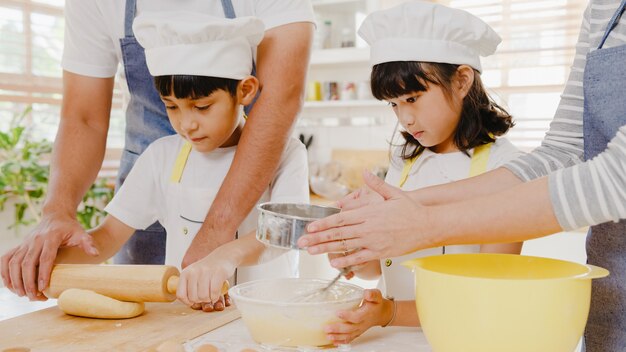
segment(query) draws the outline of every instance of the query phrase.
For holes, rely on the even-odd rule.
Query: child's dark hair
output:
[[[449,100],[452,96],[452,84],[458,69],[459,65],[440,63],[426,63],[410,61],[402,62],[391,62],[375,65],[371,73],[371,87],[374,97],[380,100],[390,99],[415,92],[426,91],[430,83],[440,86]],[[480,78],[480,74],[475,69],[474,81],[472,86],[463,100],[462,113],[454,135],[454,142],[457,148],[464,152],[475,147],[495,141],[496,136],[504,135],[514,124],[511,115],[491,99],[487,93]],[[403,146],[401,153],[402,159],[410,159],[420,154],[424,149],[410,133],[404,132],[402,134],[406,142]]]
[[[208,96],[217,90],[224,90],[234,97],[236,96],[237,88],[239,81],[234,79],[229,79],[225,78],[189,75],[166,75],[164,76],[158,76],[154,77],[155,86],[160,95],[165,96],[174,95],[177,99],[187,98],[196,99]]]

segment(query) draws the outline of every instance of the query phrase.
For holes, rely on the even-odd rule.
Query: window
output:
[[[508,135],[509,139],[520,148],[529,150],[539,145],[549,127],[568,76],[575,52],[575,46],[587,1],[581,0],[443,0],[438,2],[454,7],[464,9],[478,16],[493,27],[503,40],[494,56],[484,59],[482,76],[485,84],[491,91],[495,99],[507,106],[517,123]]]
[[[32,133],[35,138],[54,140],[58,125],[62,95],[62,71],[60,64],[63,48],[64,19],[63,14],[64,0],[0,0],[0,128],[6,127],[13,117],[25,109],[28,105],[32,105],[33,111],[26,122],[32,127]],[[121,95],[116,91],[113,106],[108,147],[121,148],[123,144],[124,121],[121,109]]]
[[[574,56],[576,42],[586,0],[438,0],[450,6],[464,9],[480,17],[492,26],[502,36],[503,41],[495,55],[483,60],[483,80],[498,101],[503,103],[514,116],[518,125],[507,135],[518,146],[526,150],[536,147],[542,139],[554,114]],[[63,12],[64,0],[0,0],[0,128],[30,103],[34,108],[29,122],[34,128],[35,135],[41,138],[54,139],[58,125],[62,86],[60,62],[63,45]],[[108,146],[114,148],[123,147],[124,120],[121,108],[121,93],[115,92]],[[400,1],[380,0],[384,8]]]

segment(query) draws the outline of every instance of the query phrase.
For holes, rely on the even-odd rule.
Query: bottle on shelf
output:
[[[332,21],[328,20],[324,20],[319,32],[320,36],[320,39],[321,49],[328,49],[332,47]]]
[[[306,101],[321,101],[322,97],[321,82],[317,81],[309,81],[307,85]]]
[[[354,37],[350,28],[346,27],[344,27],[341,32],[341,46],[342,48],[347,47],[354,47],[355,45]]]

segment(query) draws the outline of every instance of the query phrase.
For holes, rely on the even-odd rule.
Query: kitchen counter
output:
[[[358,352],[430,352],[431,349],[420,329],[404,327],[389,327],[385,328],[377,327],[369,330],[364,334],[355,340],[352,344],[329,349],[324,349],[323,352],[341,352],[345,351]],[[191,352],[200,345],[208,343],[220,348],[220,351],[231,352],[238,352],[246,348],[255,349],[261,351],[266,351],[253,341],[241,319],[238,319],[222,327],[207,333],[191,341],[186,346],[186,351]],[[271,351],[293,351],[293,349],[282,349],[271,349]],[[310,352],[310,350],[301,349],[302,352]]]
[[[325,349],[326,352],[340,351],[371,352],[385,351],[400,352],[430,352],[431,350],[421,330],[415,328],[395,327],[382,328],[378,327],[369,330],[350,345],[332,349]],[[189,341],[185,345],[185,351],[193,352],[195,348],[205,343],[209,343],[219,347],[221,352],[239,352],[246,347],[262,351],[268,351],[254,342],[247,331],[242,320],[238,319]],[[18,297],[5,288],[0,288],[0,320],[4,320],[56,305],[56,300],[51,300],[44,302],[30,302],[26,297]],[[286,349],[270,349],[274,351],[294,351]]]

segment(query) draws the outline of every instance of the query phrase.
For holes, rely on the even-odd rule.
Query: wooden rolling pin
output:
[[[176,291],[179,279],[179,272],[177,267],[161,265],[105,265],[83,264],[58,264],[53,267],[49,286],[44,292],[48,298],[57,298],[65,290],[71,288],[87,289],[106,296],[123,301],[140,302],[170,302],[176,299]],[[222,288],[222,294],[227,293],[229,286],[228,281],[225,281]]]

